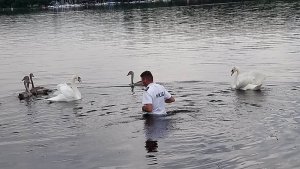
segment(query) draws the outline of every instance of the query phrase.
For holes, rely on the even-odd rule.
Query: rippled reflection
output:
[[[158,140],[167,137],[168,133],[170,132],[171,120],[166,116],[144,115],[145,121],[145,126],[144,126],[146,142],[145,140],[145,147],[148,153],[155,152],[159,151],[158,150]]]

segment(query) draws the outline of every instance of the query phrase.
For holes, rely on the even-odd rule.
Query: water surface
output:
[[[299,109],[300,73],[299,69],[300,61],[300,25],[299,2],[289,3],[278,2],[269,4],[239,3],[210,5],[154,8],[70,11],[57,12],[53,11],[18,15],[0,15],[0,95],[0,168],[106,168],[279,168],[299,168],[300,118]],[[129,70],[136,72],[135,81],[139,81],[139,74],[145,70],[152,70],[155,80],[165,85],[176,99],[176,103],[167,106],[169,116],[157,118],[142,117],[141,102],[142,89],[137,87],[133,92],[126,86],[131,80],[126,76]],[[48,103],[43,96],[27,101],[18,101],[17,94],[23,90],[21,79],[30,72],[34,72],[36,84],[51,88],[70,79],[72,74],[79,74],[84,81],[79,85],[83,100],[67,103]],[[257,92],[249,91],[243,92],[230,89],[231,78],[230,71],[233,65],[239,66],[241,71],[258,70],[268,75],[264,88]]]

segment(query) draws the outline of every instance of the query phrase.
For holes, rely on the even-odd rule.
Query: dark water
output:
[[[237,3],[216,5],[154,8],[122,10],[87,10],[81,11],[47,12],[19,15],[0,15],[0,95],[0,169],[65,168],[203,168],[300,168],[300,146],[300,101],[299,97],[300,91],[300,23],[299,2],[289,3],[278,2],[270,4]],[[176,103],[166,106],[170,114],[165,117],[151,118],[142,116],[141,107],[141,88],[135,88],[133,93],[127,85],[130,80],[126,75],[130,69],[136,72],[135,81],[139,80],[138,75],[146,69],[151,70],[155,76],[155,80],[164,84],[176,98]],[[75,73],[79,74],[83,80],[80,89],[83,99],[75,102],[50,104],[41,97],[26,101],[18,101],[17,94],[23,90],[21,78],[32,71],[36,76],[36,84],[52,88],[68,79]],[[233,65],[239,66],[241,71],[252,70],[259,70],[268,75],[263,90],[258,92],[249,91],[243,92],[230,90],[230,70]]]

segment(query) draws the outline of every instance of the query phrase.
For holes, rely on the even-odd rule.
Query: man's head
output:
[[[149,84],[153,82],[153,77],[151,72],[149,71],[145,71],[140,75],[141,79],[141,80],[143,84],[143,86],[148,86]]]

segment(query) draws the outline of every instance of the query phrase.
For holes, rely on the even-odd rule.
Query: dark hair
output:
[[[139,76],[142,78],[148,78],[153,81],[153,76],[151,72],[149,71],[145,71]]]

